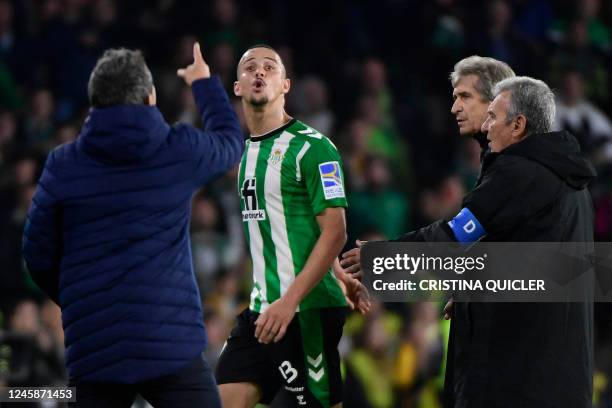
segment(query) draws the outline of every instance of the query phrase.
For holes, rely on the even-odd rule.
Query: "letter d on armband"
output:
[[[485,235],[486,233],[484,228],[473,213],[465,206],[448,224],[458,242],[467,243],[472,243],[477,241]]]

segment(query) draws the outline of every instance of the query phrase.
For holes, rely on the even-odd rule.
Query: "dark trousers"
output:
[[[181,370],[174,374],[134,384],[88,383],[70,382],[70,386],[76,386],[76,403],[69,404],[70,407],[105,408],[112,408],[131,407],[138,393],[155,408],[189,408],[193,407],[212,408],[221,408],[221,404],[217,385],[209,365],[202,357],[198,357]]]

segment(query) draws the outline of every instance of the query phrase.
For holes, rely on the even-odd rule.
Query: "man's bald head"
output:
[[[272,60],[281,68],[282,72],[282,77],[286,79],[286,70],[279,54],[274,48],[266,44],[257,44],[248,48],[244,53],[240,59],[237,68],[237,77],[239,77],[241,68],[245,65],[246,62],[252,59],[257,55],[263,55],[263,57]]]

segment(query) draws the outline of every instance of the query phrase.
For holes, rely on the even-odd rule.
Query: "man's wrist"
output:
[[[286,307],[293,308],[291,309],[296,310],[299,305],[301,301],[298,296],[294,294],[290,291],[289,290],[286,294],[281,297],[282,300]]]

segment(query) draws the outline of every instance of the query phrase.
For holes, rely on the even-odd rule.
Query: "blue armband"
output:
[[[466,207],[461,210],[448,224],[455,236],[458,242],[467,243],[472,243],[477,241],[485,235],[486,233],[482,225],[471,211]]]

